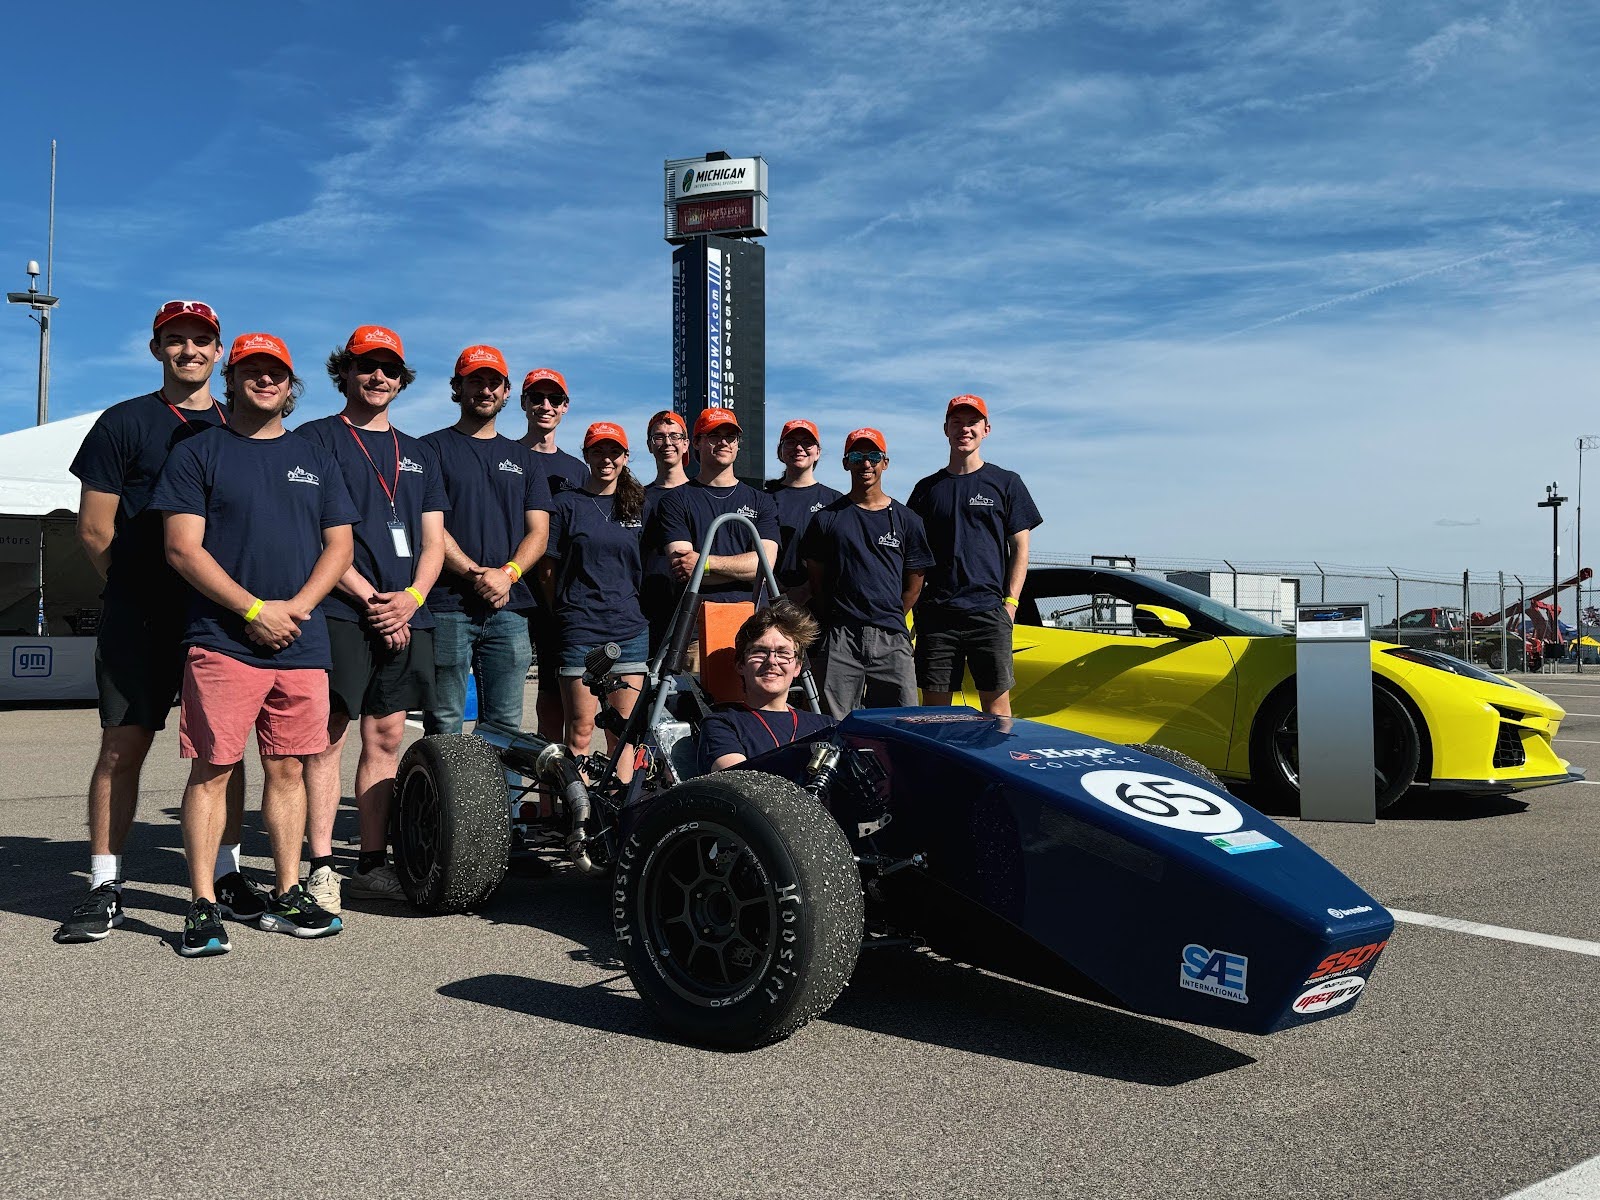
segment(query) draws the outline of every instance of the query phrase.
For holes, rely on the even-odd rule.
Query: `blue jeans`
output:
[[[481,618],[461,612],[435,612],[435,707],[424,712],[424,729],[427,734],[458,734],[462,731],[469,666],[477,680],[479,703],[478,719],[512,730],[521,730],[524,686],[532,655],[526,613],[503,608]]]

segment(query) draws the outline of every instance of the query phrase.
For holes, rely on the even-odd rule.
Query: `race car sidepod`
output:
[[[1272,821],[1227,793],[1218,781],[1151,754],[1031,721],[987,716],[967,708],[859,710],[836,731],[843,745],[872,751],[883,767],[882,806],[872,843],[886,856],[923,856],[917,882],[922,907],[979,911],[1032,953],[1056,959],[1114,1003],[1134,1012],[1261,1035],[1352,1011],[1394,927],[1388,911],[1324,858]],[[850,814],[834,813],[847,828]]]

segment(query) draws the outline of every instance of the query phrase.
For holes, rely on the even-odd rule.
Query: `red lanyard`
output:
[[[793,708],[789,708],[792,724],[791,736],[787,743],[780,743],[776,735],[759,710],[751,709],[747,704],[747,710],[757,717],[772,739],[776,749],[786,744],[791,744],[796,740],[798,733],[798,713]]]
[[[163,400],[181,424],[189,424],[188,420],[177,406]],[[224,412],[213,398],[213,408],[217,415],[221,424],[225,427],[228,423]]]
[[[394,509],[394,496],[398,486],[401,461],[397,435],[391,426],[391,431],[395,447],[395,482],[392,488],[385,479],[353,426],[342,413],[340,418],[346,425],[362,452],[372,466],[392,510]]]

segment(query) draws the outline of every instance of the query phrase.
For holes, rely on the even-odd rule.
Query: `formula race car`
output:
[[[395,858],[407,897],[425,912],[466,911],[485,901],[504,874],[512,844],[554,835],[578,871],[606,877],[618,951],[640,995],[676,1036],[719,1047],[748,1048],[784,1037],[835,1002],[863,950],[914,945],[1140,1013],[1260,1035],[1339,1015],[1355,1005],[1394,927],[1384,907],[1299,840],[1234,798],[1206,768],[1164,747],[1116,745],[1052,726],[949,707],[858,711],[833,728],[710,776],[694,772],[693,734],[713,698],[704,690],[719,649],[703,638],[701,679],[679,671],[698,607],[703,557],[629,721],[610,720],[621,742],[615,761],[598,754],[578,762],[561,746],[524,732],[480,726],[473,735],[423,738],[407,750],[397,779]],[[602,697],[617,690],[615,645],[591,654],[585,680]],[[815,707],[815,685],[803,674],[800,688]],[[772,595],[778,588],[762,555],[762,571]],[[508,791],[507,770],[525,781]]]

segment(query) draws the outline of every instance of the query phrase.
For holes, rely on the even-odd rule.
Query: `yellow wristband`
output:
[[[522,568],[513,560],[507,562],[502,569],[509,575],[514,582],[520,580],[523,573]]]
[[[416,601],[419,609],[425,606],[425,597],[418,589],[413,586],[408,586],[404,591]]]
[[[1003,604],[1013,607],[1019,607],[1019,601],[1017,598],[1008,596],[1004,598]]]
[[[244,615],[245,622],[254,622],[257,618],[265,603],[260,599],[255,599],[253,603]]]

